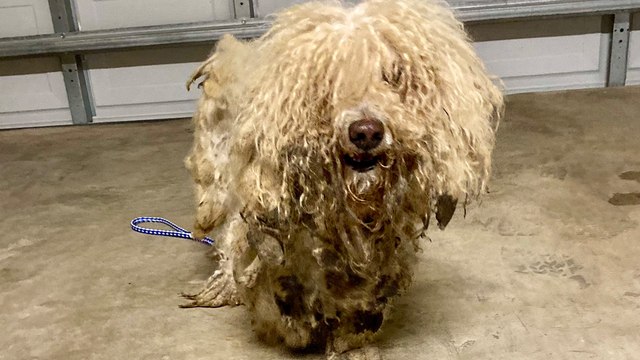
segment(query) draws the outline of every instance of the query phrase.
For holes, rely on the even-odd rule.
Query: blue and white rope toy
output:
[[[145,234],[150,235],[173,237],[196,241],[212,246],[214,242],[214,240],[208,237],[198,240],[193,237],[192,233],[181,227],[161,217],[139,217],[131,220],[131,227],[134,231]],[[139,226],[137,225],[145,223],[160,223],[170,227],[175,230],[152,229]]]

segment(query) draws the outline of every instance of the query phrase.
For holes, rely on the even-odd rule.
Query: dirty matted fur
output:
[[[197,213],[196,236],[215,232],[220,266],[201,293],[190,296],[192,306],[247,305],[257,334],[267,341],[281,342],[292,348],[323,347],[330,358],[379,358],[379,354],[366,346],[381,327],[389,302],[411,283],[411,260],[434,212],[442,228],[449,222],[458,199],[473,198],[485,191],[490,172],[494,135],[503,100],[474,51],[460,22],[442,2],[430,0],[368,0],[352,7],[337,2],[300,4],[277,14],[272,29],[255,41],[239,41],[228,35],[221,39],[213,55],[196,70],[190,83],[202,77],[203,94],[194,117],[195,135],[193,147],[185,163],[196,181]],[[352,125],[361,120],[376,129],[374,146],[358,145]]]

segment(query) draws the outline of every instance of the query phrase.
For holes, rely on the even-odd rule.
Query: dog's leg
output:
[[[254,244],[258,249],[258,256],[255,256],[248,266],[244,267],[238,279],[236,280],[233,274],[233,261],[242,261],[247,262],[241,254],[246,253],[246,249],[233,248],[229,251],[239,257],[232,261],[233,257],[227,259],[221,251],[220,256],[220,268],[209,277],[203,290],[196,294],[182,294],[182,296],[192,301],[180,307],[184,308],[199,307],[219,307],[228,305],[235,306],[243,304],[238,293],[236,281],[246,288],[252,288],[255,284],[257,278],[262,268],[264,261],[282,263],[282,251],[278,242],[267,234],[260,237],[271,241],[262,241],[258,244]]]
[[[180,306],[181,308],[204,307],[219,307],[229,305],[234,306],[242,304],[238,295],[237,288],[233,277],[232,266],[232,262],[221,249],[216,248],[212,257],[217,258],[218,264],[218,268],[207,280],[203,289],[199,292],[195,294],[188,294],[182,293],[182,296],[191,302]]]
[[[213,273],[207,281],[203,290],[196,294],[187,294],[183,293],[182,296],[191,302],[179,306],[182,308],[205,307],[219,307],[228,305],[233,306],[241,305],[242,302],[239,296],[238,292],[232,272],[228,265],[225,265]]]
[[[326,352],[328,360],[382,360],[381,354],[378,348],[370,343],[372,333],[365,334],[341,333],[338,328],[338,333],[334,332],[332,336],[328,339]]]
[[[334,352],[327,355],[327,360],[381,360],[383,359],[379,350],[377,347],[369,345],[364,347],[350,350],[339,354]]]
[[[185,165],[189,169],[196,184],[196,194],[197,208],[193,234],[196,239],[202,238],[215,229],[222,229],[215,245],[218,252],[219,267],[208,279],[203,290],[195,294],[181,294],[191,301],[180,307],[218,307],[228,305],[234,306],[241,304],[233,274],[234,261],[236,257],[234,246],[237,237],[231,224],[233,217],[226,202],[229,183],[229,140],[228,127],[234,116],[229,111],[229,98],[224,90],[229,80],[222,75],[227,73],[228,62],[215,53],[194,74],[188,85],[200,77],[204,78],[201,84],[203,93],[194,117],[194,141],[191,151],[185,160]],[[234,43],[233,39],[227,39],[224,43]]]
[[[215,255],[218,259],[218,268],[209,278],[206,282],[203,290],[195,294],[183,294],[190,302],[180,307],[186,308],[195,307],[208,307],[235,306],[243,304],[242,297],[237,286],[249,288],[256,278],[262,267],[255,253],[249,246],[246,235],[247,231],[245,223],[237,217],[225,230],[224,234],[219,234],[215,244],[217,253]]]

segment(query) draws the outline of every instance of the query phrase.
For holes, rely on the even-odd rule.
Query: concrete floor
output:
[[[458,215],[444,232],[432,231],[432,242],[425,242],[413,288],[397,304],[393,318],[385,324],[378,343],[388,359],[640,359],[640,194],[640,88],[510,96],[507,116],[500,129],[492,191],[481,204],[470,207],[466,220]],[[212,270],[203,246],[191,242],[140,235],[129,230],[129,220],[140,215],[164,216],[186,226],[192,223],[191,183],[181,163],[191,141],[188,120],[162,122],[5,131],[0,136],[0,359],[321,359],[320,355],[295,355],[256,342],[244,308],[178,309],[180,291],[196,289]]]

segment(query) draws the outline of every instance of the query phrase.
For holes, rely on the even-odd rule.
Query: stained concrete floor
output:
[[[446,231],[432,231],[431,242],[424,241],[414,286],[397,304],[393,318],[385,324],[378,343],[387,359],[640,359],[640,198],[640,149],[640,88],[628,88],[510,96],[506,119],[500,128],[492,190],[482,203],[471,206],[465,219],[458,215]],[[184,226],[192,223],[191,184],[181,162],[190,145],[190,126],[187,119],[163,122],[5,131],[0,136],[0,359],[321,359],[319,355],[297,355],[256,342],[243,308],[203,309],[178,309],[180,291],[196,289],[212,270],[203,246],[191,242],[140,235],[129,230],[129,220],[140,215],[165,216]]]

